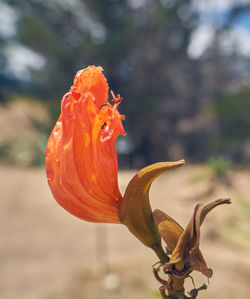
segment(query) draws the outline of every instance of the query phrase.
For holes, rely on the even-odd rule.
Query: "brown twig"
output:
[[[164,279],[160,277],[159,273],[161,266],[162,268],[162,264],[161,264],[157,267],[154,266],[159,263],[157,263],[153,265],[153,274],[157,281],[161,283],[161,285],[159,289],[159,291],[163,299],[196,299],[198,295],[199,291],[207,289],[207,285],[205,284],[198,288],[194,287],[190,292],[188,292],[189,297],[185,295],[185,290],[183,286],[184,284],[184,279],[179,280],[172,276],[172,274],[170,271],[165,274],[168,274],[168,280],[164,280]],[[168,294],[167,296],[166,291],[166,289]]]

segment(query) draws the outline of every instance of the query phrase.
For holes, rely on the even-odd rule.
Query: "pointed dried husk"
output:
[[[159,175],[171,169],[182,166],[185,162],[184,159],[176,162],[166,162],[156,163],[146,167],[140,170],[132,179],[129,183],[125,192],[124,197],[119,209],[119,216],[121,223],[127,226],[130,231],[145,245],[153,249],[161,246],[161,238],[157,228],[154,221],[150,204],[149,199],[149,190],[152,183]]]
[[[187,260],[192,270],[196,270],[201,272],[209,278],[212,276],[212,269],[208,268],[202,254],[199,249],[200,237],[200,227],[204,220],[207,214],[214,208],[219,205],[231,203],[230,199],[218,199],[205,204],[200,204],[196,205],[193,215],[190,220],[187,226],[179,238],[176,246],[172,253],[171,258],[169,263],[164,266],[165,271],[172,266],[170,265],[176,265],[182,261]]]

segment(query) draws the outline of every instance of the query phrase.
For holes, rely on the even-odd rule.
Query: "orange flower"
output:
[[[73,85],[70,90],[63,98],[61,104],[61,114],[49,138],[46,151],[46,170],[49,185],[54,196],[58,203],[70,213],[84,220],[95,222],[105,222],[120,223],[118,216],[118,211],[122,198],[118,185],[117,176],[118,167],[117,160],[117,155],[115,146],[116,140],[119,134],[125,135],[121,121],[125,118],[118,112],[117,107],[121,99],[120,96],[112,100],[116,103],[112,106],[108,101],[108,95],[109,87],[100,67],[91,66],[76,73]]]
[[[117,178],[118,167],[115,143],[119,134],[125,134],[122,124],[124,116],[119,114],[117,107],[122,99],[119,95],[115,96],[111,90],[113,107],[108,101],[108,85],[100,67],[92,66],[78,72],[74,79],[74,83],[70,90],[63,98],[61,104],[61,114],[49,138],[46,151],[46,168],[48,183],[57,202],[70,213],[86,221],[97,222],[122,223],[145,245],[153,249],[162,262],[166,262],[166,256],[161,245],[161,238],[152,216],[152,212],[149,200],[149,192],[151,184],[161,173],[183,165],[185,161],[155,163],[140,170],[129,183],[123,198],[119,190]]]

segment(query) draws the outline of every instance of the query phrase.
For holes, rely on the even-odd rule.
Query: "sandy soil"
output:
[[[159,298],[157,292],[159,285],[153,278],[151,265],[158,260],[152,251],[146,248],[121,225],[99,225],[82,221],[70,215],[59,206],[52,197],[46,182],[44,169],[26,169],[4,166],[0,166],[0,228],[1,232],[0,249],[0,299],[112,299],[140,299]],[[234,203],[230,206],[219,207],[211,213],[203,225],[201,248],[208,264],[214,271],[208,290],[201,293],[199,298],[227,299],[242,298],[250,298],[250,174],[246,172],[234,172],[230,174],[231,186],[219,183],[212,185],[209,170],[200,166],[186,166],[161,176],[152,186],[151,197],[152,206],[163,209],[184,226],[187,222],[196,203],[222,197],[231,197]],[[134,173],[133,171],[119,173],[120,186],[123,191],[127,183]],[[207,282],[204,276],[197,273],[193,275],[197,286]],[[186,286],[188,291],[192,288],[191,279]]]

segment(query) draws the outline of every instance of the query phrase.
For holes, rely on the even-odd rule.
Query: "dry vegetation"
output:
[[[152,277],[151,265],[158,260],[151,251],[143,246],[121,225],[100,225],[83,222],[72,216],[59,207],[51,195],[46,182],[44,169],[32,167],[28,169],[4,166],[0,166],[0,188],[1,192],[0,213],[1,242],[0,249],[1,270],[0,291],[0,298],[7,299],[134,299],[156,299],[158,284]],[[241,298],[250,298],[250,184],[250,174],[246,172],[233,172],[229,174],[230,185],[211,182],[211,174],[204,166],[185,166],[161,176],[152,186],[151,197],[152,206],[163,209],[177,220],[184,226],[192,212],[195,203],[221,197],[232,197],[233,205],[216,208],[206,220],[202,228],[202,242],[201,247],[208,264],[214,271],[208,290],[200,294],[200,298],[226,299]],[[121,172],[119,180],[122,191],[134,172]],[[197,287],[207,281],[201,274],[193,274]],[[186,289],[192,289],[191,280]]]

